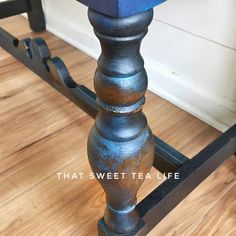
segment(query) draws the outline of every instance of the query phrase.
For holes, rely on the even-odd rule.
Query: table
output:
[[[144,66],[144,61],[139,51],[142,40],[148,32],[148,27],[153,19],[153,7],[158,5],[165,0],[79,0],[88,7],[88,17],[100,42],[102,50],[94,78],[94,82],[96,94],[84,86],[76,83],[72,78],[63,61],[57,57],[52,58],[49,50],[44,40],[40,38],[19,40],[4,30],[0,28],[0,46],[77,105],[96,120],[90,132],[88,140],[88,156],[91,167],[95,173],[106,173],[105,178],[99,180],[106,194],[107,203],[104,217],[98,221],[98,231],[100,236],[112,236],[145,235],[159,222],[182,200],[226,159],[236,152],[236,125],[235,125],[204,149],[191,160],[157,137],[152,134],[142,109],[144,104],[148,78]],[[36,32],[45,30],[45,21],[41,2],[36,0],[10,0],[0,3],[0,18],[6,17],[27,12],[31,29]],[[179,175],[177,180],[174,175],[159,186],[137,205],[136,196],[139,188],[144,180],[136,177],[138,173],[147,174],[152,166],[164,173],[173,173],[178,171]],[[110,180],[110,174],[114,175]]]

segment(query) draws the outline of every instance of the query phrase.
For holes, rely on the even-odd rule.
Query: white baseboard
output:
[[[148,61],[146,67],[148,72],[149,78],[149,89],[156,94],[198,118],[219,130],[223,132],[235,124],[236,120],[236,116],[235,112],[230,110],[230,108],[232,105],[232,101],[228,101],[224,98],[219,97],[215,94],[211,94],[203,89],[194,85],[188,83],[188,78],[185,78],[179,74],[170,69],[163,66],[157,63],[152,62]],[[236,104],[233,105],[236,107]]]
[[[145,66],[149,76],[149,89],[158,95],[207,123],[221,131],[224,131],[233,125],[236,121],[236,114],[232,108],[236,108],[236,104],[214,94],[210,94],[207,90],[188,83],[189,80],[182,75],[162,65],[155,61],[151,61],[147,58],[145,58],[146,62]],[[78,48],[94,58],[98,58],[100,51],[98,41],[90,28],[82,27],[78,24],[74,25],[73,22],[67,22],[66,18],[55,15],[55,11],[51,11],[45,8],[45,12],[47,21],[47,29],[54,34],[77,48]]]

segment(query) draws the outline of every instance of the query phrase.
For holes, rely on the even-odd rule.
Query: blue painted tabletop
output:
[[[91,8],[99,12],[110,16],[117,17],[125,17],[140,13],[150,9],[166,1],[167,0],[76,0]]]

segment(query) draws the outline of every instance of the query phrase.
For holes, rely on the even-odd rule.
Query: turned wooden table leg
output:
[[[145,100],[144,96],[147,88],[147,77],[143,60],[140,54],[140,44],[146,33],[153,16],[153,9],[136,15],[125,18],[115,18],[104,15],[93,10],[89,9],[89,19],[94,28],[95,34],[99,39],[101,44],[102,52],[99,59],[94,82],[97,95],[97,101],[101,109],[95,120],[95,124],[90,133],[88,143],[88,153],[89,159],[92,169],[95,173],[119,173],[119,178],[115,179],[113,174],[112,180],[108,175],[103,179],[99,180],[106,194],[107,205],[104,217],[99,223],[99,235],[129,235],[137,233],[141,219],[135,210],[136,202],[136,194],[143,181],[132,173],[142,173],[145,175],[150,169],[153,163],[154,155],[154,143],[152,134],[147,124],[146,118],[142,111],[142,107]]]
[[[44,15],[43,11],[42,4],[41,0],[28,0],[29,9],[27,13],[29,21],[30,28],[35,32],[40,32],[45,30],[46,28]]]

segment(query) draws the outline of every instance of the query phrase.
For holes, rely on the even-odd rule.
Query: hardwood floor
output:
[[[88,133],[93,123],[92,119],[8,54],[0,48],[0,236],[6,236],[21,235],[25,236],[38,235],[85,236],[96,235],[96,222],[103,216],[105,200],[103,191],[96,180],[92,180],[85,174],[91,172],[87,158],[86,144]],[[184,236],[204,236],[208,235],[229,236],[236,235],[236,161],[233,156],[208,178],[166,217],[148,236],[156,236],[171,235]],[[144,110],[154,133],[191,158],[221,133],[218,131],[150,92],[148,92],[146,104]],[[60,56],[69,68],[72,76],[79,83],[84,84],[92,89],[93,85],[93,76],[97,63],[91,58],[48,32],[37,34],[30,32],[26,20],[20,16],[0,20],[0,26],[20,38],[41,36],[46,40],[53,55]],[[162,182],[154,179],[147,180],[139,192],[138,199],[140,200]],[[58,180],[58,173],[75,173],[85,173],[84,178],[80,180]],[[152,169],[150,174],[155,175],[157,171]]]

